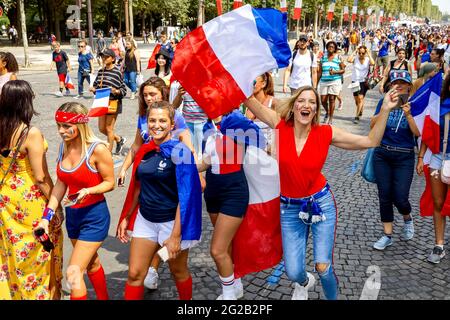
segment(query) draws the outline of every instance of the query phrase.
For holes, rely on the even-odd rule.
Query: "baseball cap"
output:
[[[104,50],[105,51],[99,53],[99,56],[107,56],[115,58],[115,54],[113,50],[111,49],[108,49]]]
[[[390,79],[391,83],[398,80],[401,80],[410,84],[412,83],[412,81],[410,73],[406,70],[393,70],[391,71],[390,72]]]
[[[299,40],[306,40],[307,42],[308,38],[306,34],[302,34],[299,36]]]

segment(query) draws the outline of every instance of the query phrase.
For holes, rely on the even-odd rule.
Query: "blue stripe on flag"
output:
[[[111,88],[99,88],[101,89],[96,89],[95,98],[96,99],[109,98],[111,92]]]
[[[416,91],[414,95],[409,98],[409,102],[411,107],[411,115],[414,117],[421,114],[428,108],[429,104],[429,99],[432,92],[434,92],[439,97],[441,93],[442,81],[442,75],[438,72],[434,77],[429,80]]]
[[[264,9],[256,9],[252,8],[252,10],[260,37],[266,41],[271,51],[272,55],[277,62],[279,68],[288,67],[291,57],[291,51],[287,39],[287,13],[282,13],[278,10],[270,8]]]

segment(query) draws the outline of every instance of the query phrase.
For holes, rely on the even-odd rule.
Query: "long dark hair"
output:
[[[450,74],[447,74],[447,75],[444,80],[442,88],[441,97],[441,102],[442,102],[447,99],[450,98]]]
[[[23,123],[29,128],[32,117],[39,114],[34,109],[33,104],[34,94],[30,85],[27,81],[21,80],[10,80],[2,87],[2,93],[0,96],[0,149],[9,148],[11,138],[20,125]]]
[[[274,86],[273,79],[270,72],[265,72],[265,73],[261,75],[261,76],[266,83],[266,84],[263,89],[263,90],[265,94],[270,96],[274,96]]]
[[[159,53],[158,53],[155,58],[156,60],[160,57],[158,56],[163,56],[164,60],[165,58],[166,63],[164,67],[164,75],[167,76],[170,72],[170,68],[171,66],[170,61],[170,57],[169,59],[166,55]],[[160,71],[160,67],[158,63],[156,63],[156,65],[155,74],[158,75]]]
[[[144,95],[143,92],[145,87],[148,86],[152,86],[159,90],[161,93],[163,102],[164,101],[169,101],[169,89],[165,83],[162,79],[156,76],[152,76],[143,83],[139,88],[139,93],[138,97],[139,105],[139,116],[143,116],[146,115],[147,111],[147,105],[144,99]]]
[[[18,64],[16,59],[14,55],[12,53],[8,52],[0,52],[0,60],[1,60],[6,63],[5,69],[6,67],[7,71],[13,73],[17,73],[19,70]]]

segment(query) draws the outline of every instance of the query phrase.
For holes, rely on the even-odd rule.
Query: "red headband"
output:
[[[55,115],[55,119],[57,122],[68,123],[88,123],[90,118],[86,115],[60,111],[57,111]]]

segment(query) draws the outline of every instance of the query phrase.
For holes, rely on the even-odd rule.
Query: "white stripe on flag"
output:
[[[262,38],[259,35],[251,5],[246,5],[214,19],[203,25],[202,27],[209,44],[223,66],[232,76],[242,91],[247,97],[251,95],[253,91],[253,85],[248,79],[254,79],[265,71],[259,73],[260,69],[268,71],[277,67],[277,62],[273,56],[267,42]],[[236,61],[242,61],[242,64],[236,64]]]

